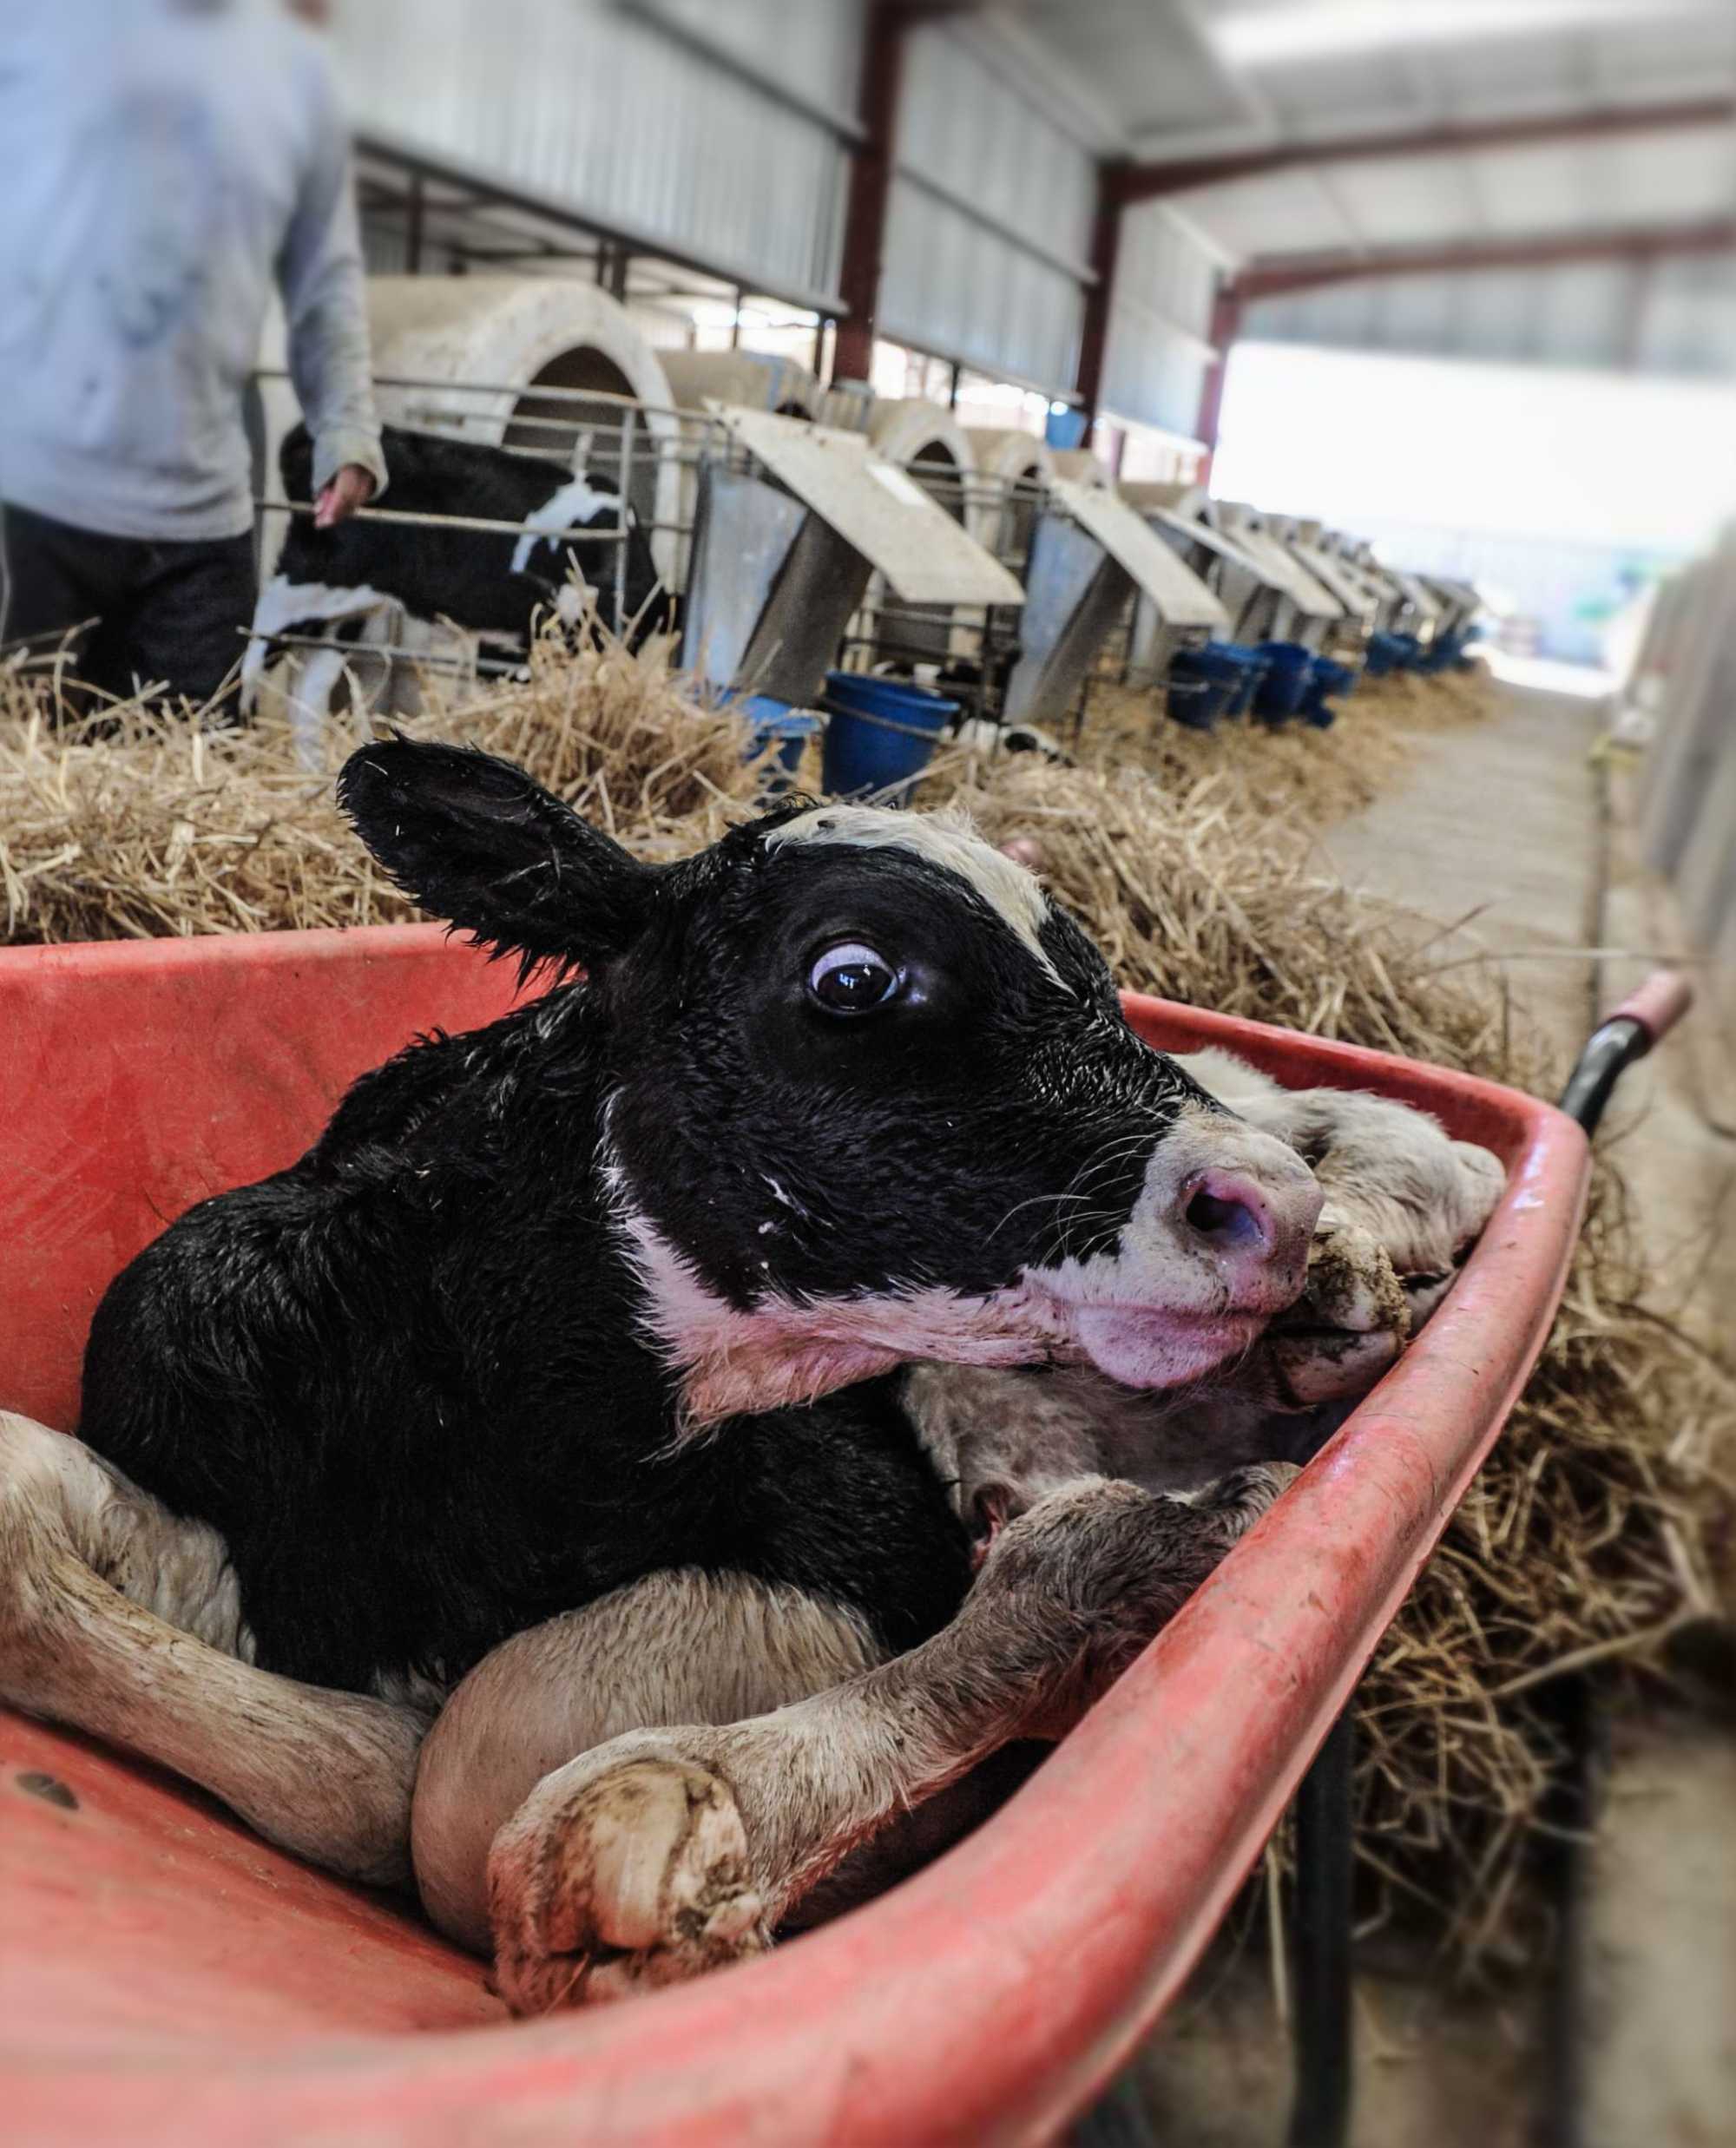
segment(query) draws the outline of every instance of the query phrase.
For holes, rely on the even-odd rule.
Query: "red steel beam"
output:
[[[1102,162],[1099,168],[1090,261],[1095,281],[1086,288],[1076,390],[1089,427],[1098,413],[1121,236],[1121,205],[1114,188],[1118,166]]]
[[[1329,164],[1404,159],[1554,142],[1582,141],[1631,135],[1728,125],[1736,121],[1736,99],[1728,95],[1586,111],[1444,124],[1423,129],[1380,132],[1325,141],[1294,141],[1250,149],[1171,160],[1150,160],[1121,167],[1114,182],[1123,203],[1144,200],[1225,182]]]
[[[1242,304],[1351,281],[1417,274],[1470,273],[1495,269],[1542,268],[1614,259],[1642,266],[1663,258],[1736,251],[1736,218],[1724,218],[1697,225],[1604,231],[1526,240],[1476,241],[1437,247],[1378,250],[1361,253],[1255,258],[1235,279],[1233,289]]]
[[[835,332],[832,378],[867,381],[871,377],[878,299],[884,266],[885,225],[894,168],[895,134],[901,84],[904,38],[917,14],[892,0],[872,0],[866,16],[860,112],[864,136],[852,159],[838,290],[848,311]]]
[[[1219,437],[1224,392],[1230,355],[1241,327],[1244,300],[1239,285],[1221,280],[1214,298],[1210,335],[1215,355],[1202,380],[1200,401],[1195,431],[1206,451],[1195,474],[1197,483],[1208,485]]]

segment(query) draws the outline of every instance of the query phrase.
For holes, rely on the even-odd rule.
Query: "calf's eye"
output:
[[[815,962],[809,976],[808,989],[815,1000],[831,1013],[863,1014],[882,1007],[897,996],[904,982],[903,975],[876,950],[858,943],[847,943],[830,949]]]

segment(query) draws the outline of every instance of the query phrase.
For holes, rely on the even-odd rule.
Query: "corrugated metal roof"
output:
[[[1736,261],[1682,260],[1637,270],[1620,263],[1371,279],[1259,302],[1249,309],[1244,331],[1252,339],[1304,343],[1336,347],[1655,371],[1717,378],[1736,376]]]
[[[1382,10],[1302,0],[1024,0],[1020,19],[1115,118],[1130,158],[1172,161],[1409,134],[1535,116],[1575,119],[1674,100],[1736,99],[1736,0],[1392,0]],[[1736,217],[1736,124],[1706,122],[1530,143],[1336,161],[1327,155],[1279,171],[1191,187],[1169,200],[1201,239],[1235,263],[1309,256],[1350,259],[1368,254],[1638,232],[1699,231]],[[1736,371],[1728,315],[1731,262],[1723,259],[1555,266],[1502,273],[1380,279],[1261,303],[1249,325],[1253,332],[1387,348],[1702,371]],[[1133,350],[1137,292],[1117,313],[1110,367]],[[1138,360],[1155,377],[1167,353],[1161,337],[1148,335]]]

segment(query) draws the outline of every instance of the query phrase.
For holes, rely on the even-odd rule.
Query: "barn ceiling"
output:
[[[1732,0],[1009,0],[978,17],[982,30],[1042,69],[1101,153],[1167,161],[1297,147],[1319,150],[1372,135],[1412,137],[1418,146],[1443,131],[1545,117],[1569,122],[1691,103],[1704,109],[1736,97],[1736,6]],[[1692,123],[1660,113],[1656,125],[1535,143],[1339,161],[1326,154],[1276,173],[1192,184],[1171,203],[1227,258],[1325,254],[1702,225],[1736,215],[1736,124],[1716,111]]]

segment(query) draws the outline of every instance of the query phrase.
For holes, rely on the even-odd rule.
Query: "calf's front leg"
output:
[[[1294,1473],[1281,1464],[1238,1471],[1190,1504],[1097,1478],[1050,1494],[1001,1532],[957,1619],[928,1643],[806,1699],[740,1723],[641,1731],[617,1737],[548,1775],[495,1837],[488,1864],[497,1987],[515,2011],[529,2013],[674,1981],[764,1948],[786,1915],[852,1852],[903,1813],[945,1790],[1012,1739],[1058,1738],[1149,1640]]]

